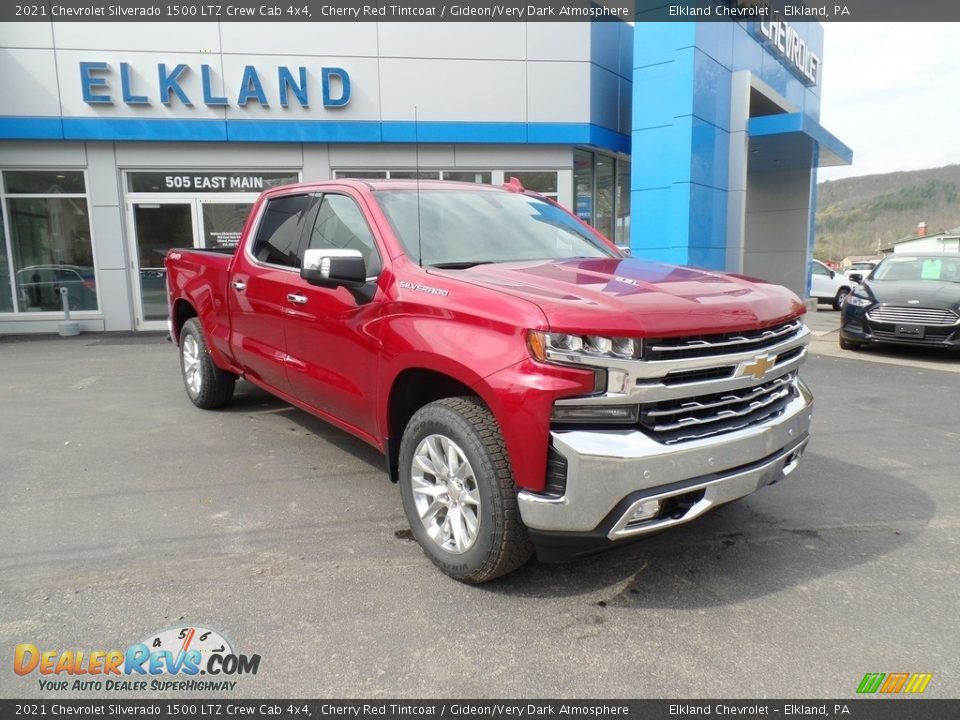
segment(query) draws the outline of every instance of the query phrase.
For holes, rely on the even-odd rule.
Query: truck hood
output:
[[[429,272],[454,280],[481,286],[528,300],[541,307],[552,331],[645,337],[657,337],[720,333],[764,327],[794,318],[804,312],[804,306],[795,294],[783,287],[755,279],[723,273],[651,262],[633,258],[592,258],[584,259],[479,265],[465,270],[433,270]]]

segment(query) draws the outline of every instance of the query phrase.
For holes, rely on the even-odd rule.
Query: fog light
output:
[[[649,520],[654,518],[660,513],[661,505],[660,500],[652,499],[642,502],[638,505],[629,519],[627,524]]]
[[[565,423],[585,422],[592,423],[634,423],[638,421],[639,405],[554,405],[550,422]]]

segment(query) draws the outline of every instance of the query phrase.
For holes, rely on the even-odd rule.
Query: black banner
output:
[[[823,700],[420,700],[231,700],[190,698],[179,700],[0,700],[0,718],[73,717],[123,718],[128,717],[177,718],[271,718],[277,720],[344,718],[351,720],[401,720],[446,718],[450,720],[474,720],[478,718],[532,720],[539,718],[586,718],[590,720],[619,720],[626,718],[653,720],[700,717],[721,718],[831,718],[851,720],[937,720],[960,716],[960,701],[916,698]]]
[[[2,2],[0,22],[29,21],[81,22],[102,21],[215,22],[435,22],[637,21],[697,21],[720,22],[749,21],[823,22],[844,21],[960,21],[960,3],[937,0],[841,0],[794,2],[786,0],[608,0],[291,0],[272,2],[257,0],[176,0],[172,2],[144,0],[40,0]]]

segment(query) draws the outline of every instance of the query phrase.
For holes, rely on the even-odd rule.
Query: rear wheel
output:
[[[459,397],[440,400],[421,408],[409,422],[401,441],[399,465],[401,499],[411,530],[424,552],[438,568],[451,577],[466,583],[482,583],[511,572],[526,563],[532,555],[533,548],[520,517],[512,471],[499,427],[490,411],[477,398]]]
[[[180,334],[180,353],[182,374],[185,388],[190,399],[198,407],[205,409],[220,408],[232,398],[236,380],[235,376],[217,367],[213,362],[200,325],[196,318],[191,318],[184,324]]]

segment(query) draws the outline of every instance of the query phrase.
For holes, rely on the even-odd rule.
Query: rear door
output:
[[[309,225],[308,219],[318,200],[315,195],[305,194],[287,195],[268,199],[261,210],[252,241],[239,250],[235,258],[227,290],[230,310],[231,342],[235,357],[249,377],[284,393],[291,392],[286,369],[287,360],[285,323],[291,306],[291,284],[299,278],[300,258],[299,251],[305,230]]]
[[[810,264],[811,270],[811,296],[817,298],[828,299],[832,299],[836,293],[834,287],[835,283],[831,280],[829,268],[815,261]]]
[[[375,403],[377,390],[379,347],[377,324],[382,305],[377,296],[367,299],[345,288],[328,288],[310,285],[296,274],[289,277],[291,296],[296,298],[288,308],[287,327],[288,373],[297,397],[321,414],[326,414],[370,436],[376,436]],[[381,269],[381,258],[372,228],[367,221],[357,198],[345,191],[324,194],[305,237],[304,248],[357,249],[364,255],[368,277],[373,284]]]

